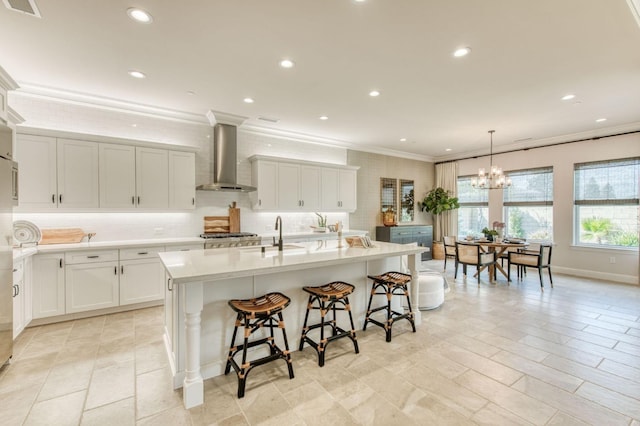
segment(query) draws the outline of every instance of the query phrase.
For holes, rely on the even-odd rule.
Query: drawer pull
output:
[[[147,255],[150,253],[146,252],[139,252],[136,254],[141,255]]]
[[[114,275],[117,275],[117,266],[114,266]]]
[[[91,255],[86,257],[89,259],[96,259],[100,257],[99,255]]]
[[[171,283],[171,278],[168,278],[167,281],[167,287],[168,291],[172,291],[173,289]]]
[[[63,261],[61,257],[59,260],[59,267],[62,268],[63,266]]]
[[[62,194],[60,194],[59,197],[59,203],[62,204],[63,198]]]
[[[121,274],[124,274],[124,267],[125,266],[121,265]]]
[[[132,198],[132,205],[135,205],[135,196],[130,197]]]
[[[55,194],[52,194],[52,203],[55,204]]]

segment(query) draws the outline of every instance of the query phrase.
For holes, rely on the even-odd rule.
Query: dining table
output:
[[[477,240],[472,242],[479,245],[481,250],[486,253],[496,252],[496,260],[498,259],[511,248],[526,248],[528,244],[520,241],[516,242],[504,241],[499,242]],[[496,262],[495,264],[481,267],[476,273],[476,274],[480,273],[489,266],[489,271],[490,281],[495,281],[496,277],[496,269],[500,271],[506,279],[509,276],[500,263]]]

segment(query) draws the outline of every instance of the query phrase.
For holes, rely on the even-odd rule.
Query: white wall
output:
[[[573,172],[575,163],[640,156],[640,134],[631,134],[590,141],[579,142],[510,153],[494,155],[494,163],[502,167],[506,171],[549,166],[553,166],[554,178],[554,204],[553,225],[554,231],[553,270],[574,275],[613,280],[635,284],[639,284],[639,254],[637,250],[629,250],[590,248],[580,247],[573,245]],[[502,190],[491,190],[489,202],[489,223],[498,220],[502,221]],[[459,161],[459,176],[477,174],[479,166],[488,168],[489,158],[485,157]],[[612,256],[615,260],[615,264],[609,263]]]

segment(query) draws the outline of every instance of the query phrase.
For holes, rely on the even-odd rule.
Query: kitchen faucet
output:
[[[283,251],[282,229],[282,220],[280,216],[277,216],[275,224],[275,230],[279,231],[279,239],[277,244],[278,248],[278,251]]]

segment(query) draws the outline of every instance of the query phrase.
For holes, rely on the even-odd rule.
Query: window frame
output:
[[[466,176],[458,176],[456,180],[456,185],[459,205],[458,212],[458,224],[459,234],[462,228],[460,225],[460,218],[462,217],[461,210],[468,208],[473,208],[486,209],[487,224],[485,226],[489,227],[489,189],[472,189],[479,194],[486,194],[485,197],[479,197],[479,200],[464,201],[465,192],[460,191],[460,181],[468,181],[469,188],[471,185],[471,179],[476,176],[470,175]],[[480,230],[476,231],[479,235]],[[481,199],[486,198],[486,200]]]

